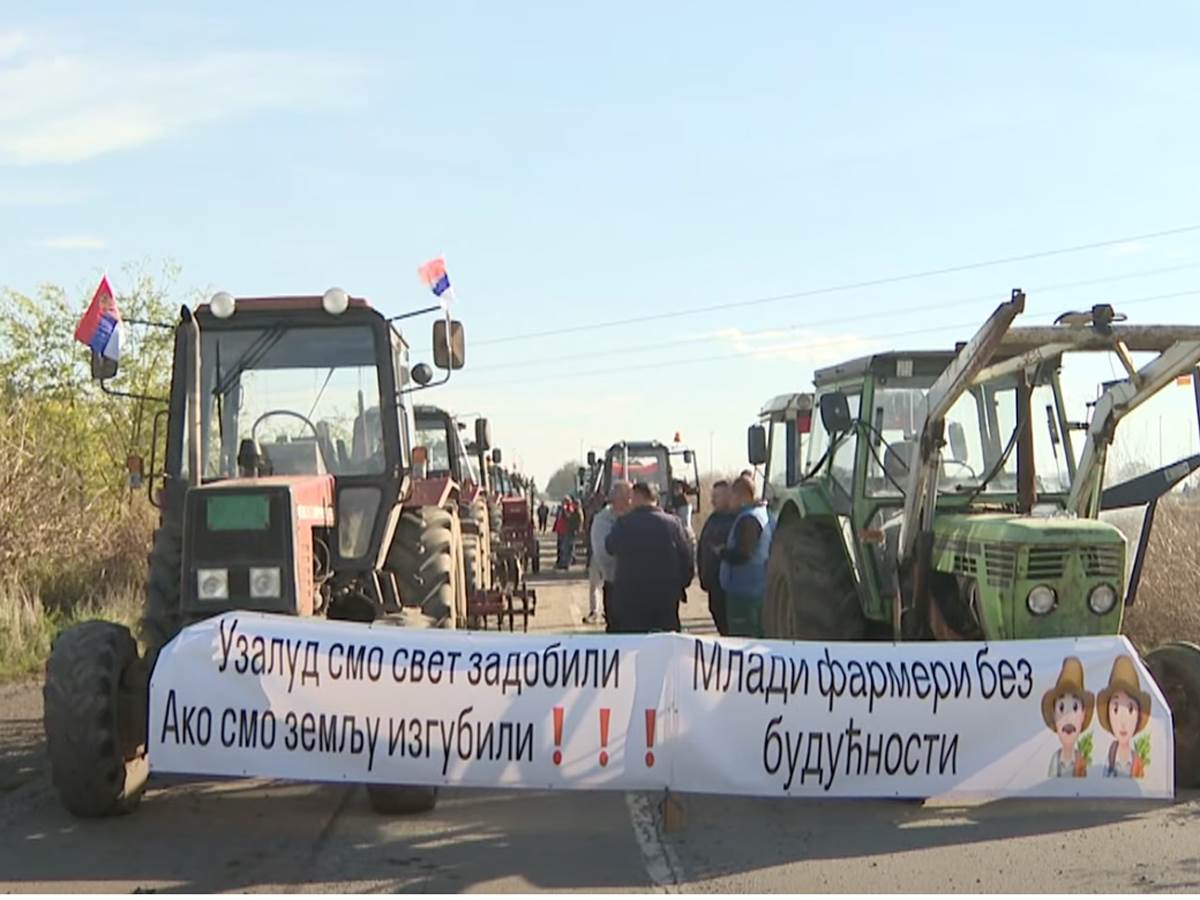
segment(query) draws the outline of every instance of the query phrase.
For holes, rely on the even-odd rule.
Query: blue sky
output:
[[[469,365],[435,400],[462,412],[489,412],[498,442],[539,479],[582,447],[678,431],[722,469],[741,466],[745,428],[767,396],[808,386],[813,367],[874,349],[946,345],[968,333],[1017,284],[1029,290],[1029,316],[1200,288],[1200,232],[910,282],[532,340],[502,340],[527,333],[741,300],[1200,224],[1200,13],[1195,5],[1094,3],[758,5],[746,10],[723,4],[365,4],[206,4],[190,9],[116,3],[9,7],[0,26],[0,284],[26,292],[49,280],[87,295],[100,268],[172,258],[182,266],[181,289],[227,289],[236,294],[317,293],[336,283],[394,313],[427,302],[413,270],[432,254],[445,253],[468,334]],[[1129,305],[1134,319],[1200,322],[1198,295]],[[1172,394],[1166,441],[1179,450],[1196,444],[1195,428],[1174,416],[1187,398]],[[1111,276],[1112,283],[1038,293],[1038,288]],[[918,309],[971,297],[937,313]]]

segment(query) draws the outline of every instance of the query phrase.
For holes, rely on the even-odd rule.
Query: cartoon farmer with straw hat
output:
[[[1135,735],[1144,730],[1148,723],[1152,704],[1150,695],[1142,690],[1133,660],[1127,654],[1115,658],[1107,686],[1098,694],[1099,721],[1102,728],[1114,736],[1114,740],[1109,749],[1104,773],[1104,777],[1121,777],[1142,778],[1149,761],[1149,735],[1135,740]]]
[[[1084,689],[1084,677],[1083,666],[1077,657],[1066,657],[1056,683],[1042,698],[1041,707],[1043,718],[1048,728],[1056,734],[1061,746],[1051,755],[1048,777],[1086,777],[1089,762],[1091,735],[1087,736],[1086,742],[1080,741],[1081,734],[1090,726],[1095,706],[1095,696]]]

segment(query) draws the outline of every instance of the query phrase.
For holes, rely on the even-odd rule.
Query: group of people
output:
[[[770,522],[765,507],[756,501],[752,477],[745,472],[731,483],[719,481],[713,488],[713,509],[696,545],[679,517],[661,509],[655,486],[644,483],[615,482],[605,506],[593,516],[590,534],[592,554],[589,570],[590,603],[586,622],[599,625],[602,617],[610,633],[639,633],[680,630],[679,608],[698,569],[702,588],[709,594],[709,607],[721,635],[761,636],[761,614],[766,582],[766,563],[770,540]]]
[[[567,570],[574,561],[575,550],[577,539],[584,526],[584,513],[580,502],[566,496],[559,505],[556,512],[553,526],[557,547],[555,569]],[[540,517],[541,508],[545,508],[544,502],[538,512]]]

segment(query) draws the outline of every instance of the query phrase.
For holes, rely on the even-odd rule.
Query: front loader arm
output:
[[[1190,372],[1200,363],[1200,339],[1190,337],[1169,345],[1155,358],[1129,377],[1109,387],[1096,404],[1066,508],[1082,517],[1095,517],[1099,510],[1104,467],[1118,422],[1180,376]]]
[[[937,480],[940,470],[945,416],[983,368],[988,365],[1014,320],[1024,310],[1025,294],[1019,289],[1014,289],[1010,300],[1000,304],[984,324],[959,352],[954,360],[937,379],[925,396],[926,412],[919,439],[919,457],[909,470],[900,538],[900,559],[910,559],[919,533],[932,531],[936,502]]]

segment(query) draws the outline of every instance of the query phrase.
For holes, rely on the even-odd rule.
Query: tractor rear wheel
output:
[[[421,507],[403,512],[386,563],[399,579],[402,599],[406,607],[420,603],[420,615],[403,619],[401,625],[454,629],[463,610],[461,604],[467,549],[471,539],[478,539],[477,535],[463,535],[453,512],[433,507]],[[371,810],[383,814],[412,814],[430,811],[436,807],[438,789],[430,786],[367,784],[366,791]]]
[[[173,638],[181,628],[180,605],[182,550],[182,526],[178,518],[166,517],[154,534],[152,548],[148,558],[149,572],[146,589],[146,601],[139,627],[140,634],[151,655]]]
[[[860,640],[865,632],[865,622],[859,602],[857,590],[838,531],[832,526],[793,516],[781,522],[773,536],[767,566],[767,583],[763,614],[763,627],[765,637],[799,640]]]
[[[52,780],[66,809],[78,817],[97,817],[127,813],[138,805],[149,771],[145,745],[147,680],[133,637],[126,627],[103,621],[87,621],[63,631],[54,642],[46,669],[44,692],[44,724],[50,760]]]
[[[456,582],[455,575],[457,549],[454,540],[454,525],[452,512],[434,507],[420,507],[403,511],[387,557],[387,568],[397,576],[406,613],[405,624],[420,627],[454,627]]]
[[[1173,718],[1175,750],[1175,781],[1177,788],[1200,788],[1200,645],[1188,642],[1172,642],[1150,651],[1144,659],[1165,697]]]

